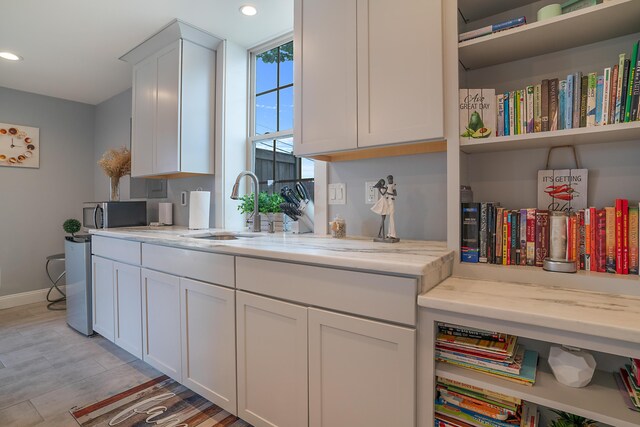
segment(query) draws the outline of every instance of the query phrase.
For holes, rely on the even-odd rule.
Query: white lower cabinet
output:
[[[113,261],[96,256],[92,256],[92,316],[93,330],[109,340],[114,342],[114,297],[113,274]]]
[[[180,293],[182,328],[182,383],[212,402],[233,414],[237,414],[236,385],[235,315],[235,290],[206,283],[180,278]]]
[[[140,267],[124,264],[117,262],[113,262],[113,277],[115,308],[115,320],[114,343],[139,358],[142,358],[142,312],[141,289],[141,271]]]
[[[142,269],[143,358],[144,361],[177,381],[181,381],[181,348],[180,305],[180,279],[173,275]]]
[[[416,335],[415,330],[316,309],[309,308],[308,318],[309,338],[309,427],[328,427],[365,426],[369,427],[404,426],[415,426],[415,374],[416,370],[415,349]]]
[[[236,297],[238,377],[238,416],[257,427],[304,427],[308,425],[307,307],[297,305],[258,296],[238,291]]]

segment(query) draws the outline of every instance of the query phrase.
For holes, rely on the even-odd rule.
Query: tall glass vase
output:
[[[120,199],[120,193],[119,189],[120,179],[121,178],[113,176],[111,177],[110,178],[110,196],[109,200],[112,201],[119,201]]]

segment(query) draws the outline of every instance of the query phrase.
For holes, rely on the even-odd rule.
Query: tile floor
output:
[[[66,326],[66,311],[48,311],[45,302],[0,310],[0,427],[29,427],[33,426],[62,427],[78,427],[68,410],[74,406],[84,406],[145,382],[162,374],[150,366],[98,335],[88,338]]]

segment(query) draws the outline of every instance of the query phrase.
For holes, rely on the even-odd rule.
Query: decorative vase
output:
[[[548,362],[555,377],[559,382],[570,387],[578,388],[587,386],[592,379],[596,366],[596,362],[593,356],[588,352],[575,348],[567,346],[551,346],[548,359]]]
[[[119,201],[120,199],[119,186],[120,182],[120,178],[118,177],[113,176],[111,177],[110,178],[110,201]]]

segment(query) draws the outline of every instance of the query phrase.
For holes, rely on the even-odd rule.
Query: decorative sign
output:
[[[565,169],[561,170],[538,170],[538,187],[537,208],[543,210],[571,212],[587,208],[587,189],[588,169]]]
[[[39,151],[40,147],[39,138],[39,128],[25,126],[12,124],[0,123],[0,166],[18,167],[27,168],[39,168]]]

